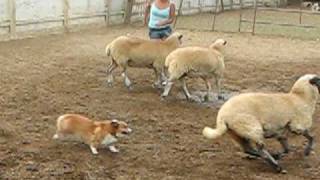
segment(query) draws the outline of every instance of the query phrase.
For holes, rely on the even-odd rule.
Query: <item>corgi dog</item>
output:
[[[62,138],[67,135],[74,135],[81,138],[84,143],[90,146],[91,152],[94,154],[98,154],[97,148],[100,146],[107,146],[111,152],[116,153],[120,151],[113,145],[117,141],[117,137],[124,136],[122,135],[127,135],[132,132],[132,131],[125,122],[116,120],[94,121],[88,118],[81,115],[75,114],[67,114],[60,116],[57,120],[57,128],[56,133],[53,137],[53,139],[58,139]]]

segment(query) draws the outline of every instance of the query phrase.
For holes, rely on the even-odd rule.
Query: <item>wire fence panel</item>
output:
[[[175,28],[202,30],[229,32],[249,32],[253,34],[265,34],[286,36],[293,37],[319,38],[320,29],[320,12],[314,12],[308,7],[304,7],[298,2],[285,5],[286,0],[205,0],[182,0],[182,4],[181,9],[177,9],[179,13]],[[175,1],[178,5],[181,1]]]

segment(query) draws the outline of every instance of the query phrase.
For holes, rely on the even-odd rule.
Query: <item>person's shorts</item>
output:
[[[149,28],[149,35],[150,39],[164,39],[168,37],[172,32],[172,30],[170,26],[163,28],[156,29],[158,28]]]

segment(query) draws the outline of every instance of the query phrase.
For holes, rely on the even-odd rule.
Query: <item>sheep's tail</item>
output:
[[[225,120],[219,119],[217,122],[217,124],[216,129],[213,129],[209,127],[206,127],[204,128],[202,133],[206,138],[211,139],[215,139],[219,137],[224,134],[227,130],[227,126],[224,121]]]
[[[112,44],[111,43],[107,45],[106,48],[106,52],[107,56],[110,56],[111,54],[111,46]]]

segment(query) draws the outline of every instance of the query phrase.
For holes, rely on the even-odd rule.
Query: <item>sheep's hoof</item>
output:
[[[259,158],[256,156],[251,155],[247,154],[246,154],[244,158],[248,159],[249,160],[254,160]]]
[[[164,93],[163,92],[160,96],[162,97],[160,98],[166,98],[168,95]]]
[[[187,97],[187,100],[191,102],[201,102],[201,99],[197,96],[189,96],[191,97]]]
[[[131,91],[133,90],[133,86],[127,86],[127,88],[130,92]]]
[[[307,156],[309,156],[312,151],[312,149],[310,148],[306,148],[304,151],[304,155]]]
[[[161,95],[160,98],[161,101],[166,101],[167,99],[166,98],[167,96],[165,95]]]
[[[284,155],[283,153],[275,153],[270,155],[276,160],[280,160]]]
[[[287,170],[282,169],[278,172],[282,174],[287,174],[288,173]]]
[[[156,83],[152,84],[152,87],[156,89],[160,90],[164,88],[161,84],[162,83]]]

